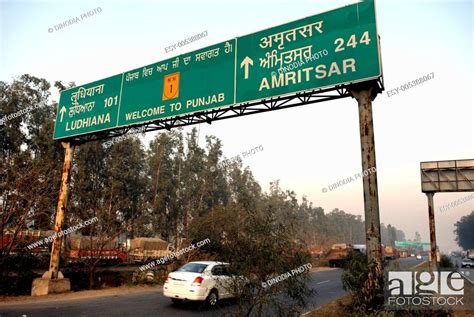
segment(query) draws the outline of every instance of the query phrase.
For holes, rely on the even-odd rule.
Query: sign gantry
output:
[[[304,98],[322,93],[331,93],[336,99],[350,94],[340,92],[351,84],[373,80],[378,81],[379,90],[383,90],[380,53],[376,22],[374,1],[370,0],[305,18],[210,46],[87,84],[62,91],[59,103],[54,134],[54,139],[100,139],[122,133],[132,126],[149,125],[152,130],[228,118],[233,110],[237,116],[253,113],[248,105],[261,105],[286,100],[285,107],[305,104]],[[281,108],[264,106],[263,110]]]

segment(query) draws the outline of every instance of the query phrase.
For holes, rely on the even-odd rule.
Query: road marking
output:
[[[422,261],[422,262],[416,265],[409,268],[410,269],[415,269],[421,266],[425,263],[428,263],[428,261]]]
[[[316,283],[317,285],[326,283],[330,281],[331,280],[327,280],[325,281],[324,281]]]
[[[468,281],[472,284],[474,284],[474,281],[471,281],[469,277],[470,273],[469,271],[463,271],[462,267],[460,271],[457,271]]]

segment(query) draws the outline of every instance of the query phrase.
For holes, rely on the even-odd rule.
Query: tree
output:
[[[145,173],[145,154],[140,141],[135,137],[130,137],[121,142],[112,145],[106,159],[106,166],[108,173],[107,187],[109,195],[109,208],[113,208],[121,222],[130,224],[129,228],[130,230],[129,235],[131,239],[137,234],[141,236],[143,226],[145,206],[145,198],[148,187],[147,184],[148,180]]]
[[[401,230],[398,229],[394,226],[390,224],[389,223],[386,227],[382,222],[381,225],[381,233],[382,243],[386,246],[395,246],[395,241],[405,241],[405,233]],[[420,240],[421,242],[421,237]]]
[[[181,130],[177,130],[167,133],[160,133],[150,143],[146,162],[148,171],[150,188],[148,192],[148,198],[149,206],[148,215],[150,228],[149,235],[159,235],[165,240],[170,241],[175,235],[175,229],[181,218],[181,211],[177,197],[180,191],[178,185],[179,169],[182,164],[182,139]]]
[[[455,223],[455,228],[454,232],[456,236],[456,240],[457,244],[465,250],[474,249],[474,210],[469,215],[463,216],[460,220]]]
[[[218,163],[222,156],[222,142],[217,138],[213,136],[206,136],[206,156],[204,162],[204,168],[202,172],[203,184],[200,191],[200,197],[197,208],[198,214],[200,216],[206,214],[216,205],[227,205],[229,201],[229,192],[227,180],[225,174],[225,170],[219,168],[215,169],[211,168]]]
[[[209,238],[211,243],[202,248],[208,252],[209,257],[221,261],[228,261],[231,265],[231,272],[238,276],[245,276],[247,279],[235,279],[229,290],[239,298],[239,315],[248,316],[252,315],[259,316],[268,315],[271,306],[271,315],[280,316],[294,314],[306,305],[307,298],[313,294],[306,284],[310,274],[307,270],[303,273],[270,286],[263,284],[271,278],[289,272],[310,262],[310,257],[306,250],[305,244],[295,240],[296,224],[295,212],[298,206],[291,191],[284,192],[279,188],[278,183],[272,183],[270,191],[258,201],[255,209],[248,211],[240,205],[218,206],[209,213],[193,221],[190,232],[194,240],[203,240]],[[286,294],[286,298],[279,294]]]
[[[361,244],[365,243],[365,228],[361,216],[356,216],[345,212],[336,208],[327,215],[332,236],[336,238],[331,244],[338,243]]]
[[[51,85],[45,80],[28,75],[24,75],[14,80],[11,84],[0,82],[0,219],[0,257],[8,255],[17,242],[16,238],[19,231],[27,228],[38,229],[47,229],[51,227],[56,203],[62,160],[62,149],[60,145],[54,142],[48,133],[53,129],[54,105],[49,101]],[[7,242],[3,237],[7,230],[13,238]]]
[[[414,241],[418,242],[421,242],[421,236],[419,232],[417,231],[415,232]]]
[[[252,171],[248,168],[242,169],[242,165],[240,161],[236,162],[233,162],[224,168],[228,180],[229,196],[229,204],[239,205],[244,210],[248,212],[255,210],[262,194],[260,186],[253,176]]]
[[[393,226],[390,225],[390,223],[387,227],[388,240],[387,245],[390,246],[395,247],[395,241],[397,240],[396,233],[396,228]]]
[[[396,240],[399,241],[406,241],[405,234],[403,230],[396,229]]]
[[[182,229],[176,232],[177,236],[178,247],[179,249],[179,238],[183,237],[184,239],[188,238],[188,231],[189,223],[195,216],[203,213],[203,200],[205,192],[205,184],[203,176],[205,172],[205,150],[199,146],[197,129],[193,128],[186,136],[186,147],[183,158],[178,167],[179,171],[179,180],[178,184],[179,192],[179,200],[183,211],[182,220]]]
[[[11,83],[0,82],[0,289],[2,293],[11,291],[15,293],[20,292],[19,286],[30,280],[34,275],[31,270],[33,264],[38,261],[30,255],[30,250],[26,247],[30,242],[19,238],[21,230],[34,229],[48,229],[52,227],[61,171],[63,150],[60,144],[51,139],[55,106],[49,99],[51,86],[46,80],[27,75],[22,75]],[[13,284],[11,276],[15,276],[16,280]]]
[[[127,203],[122,201],[115,196],[118,192],[118,186],[111,184],[109,176],[110,171],[106,163],[107,154],[103,146],[98,142],[89,142],[78,147],[76,151],[74,168],[72,169],[71,190],[69,205],[68,221],[69,225],[77,223],[97,217],[98,221],[91,225],[82,229],[82,233],[88,237],[89,241],[87,246],[80,245],[80,248],[85,248],[94,252],[85,262],[89,271],[89,287],[93,287],[95,272],[105,249],[109,247],[111,243],[126,227],[123,222],[122,218],[118,213]]]

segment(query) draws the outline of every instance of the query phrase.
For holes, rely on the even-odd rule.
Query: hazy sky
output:
[[[80,85],[263,29],[357,2],[348,0],[312,1],[256,1],[64,1],[0,0],[0,80],[9,82],[15,77],[25,73],[50,80],[73,81]],[[426,196],[421,193],[419,163],[423,161],[474,158],[473,97],[473,1],[423,1],[377,0],[378,31],[380,35],[385,86],[387,91],[434,71],[434,79],[391,97],[385,92],[375,99],[373,107],[381,220],[404,230],[408,238],[413,238],[415,231],[419,231],[424,241],[429,240]],[[294,190],[327,211],[338,208],[350,213],[363,215],[362,180],[358,180],[323,194],[322,188],[361,171],[361,161],[357,103],[352,98],[345,99],[222,121],[198,126],[202,146],[206,135],[213,134],[223,140],[225,156],[232,157],[261,145],[264,150],[244,159],[244,165],[249,165],[262,186],[267,190],[269,182],[279,178],[282,188]],[[436,223],[438,243],[442,249],[456,248],[453,232],[455,222],[474,209],[474,199],[444,212],[439,211],[439,207],[471,193],[435,194]],[[164,48],[206,30],[208,36],[169,53]],[[55,25],[100,7],[96,14],[59,30],[55,30]],[[147,141],[157,133],[148,133]],[[59,100],[56,90],[53,99]]]

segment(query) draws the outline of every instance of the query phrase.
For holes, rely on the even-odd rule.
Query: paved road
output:
[[[186,303],[178,306],[172,305],[170,300],[162,295],[162,287],[154,288],[115,294],[101,297],[96,296],[84,298],[72,298],[57,296],[57,300],[35,298],[27,302],[7,303],[0,303],[0,317],[80,317],[84,316],[103,317],[119,317],[180,316],[224,316],[225,311],[237,309],[237,305],[231,302],[224,302],[222,308],[210,310],[202,310],[199,304],[191,303]],[[316,289],[317,293],[311,300],[310,306],[315,307],[325,304],[346,294],[343,290],[340,278],[342,273],[341,269],[332,269],[311,273],[310,287]]]
[[[343,270],[341,269],[334,269],[326,271],[315,272],[311,274],[311,279],[309,285],[311,288],[316,290],[316,295],[310,301],[310,306],[315,308],[326,304],[334,300],[342,297],[348,293],[343,290],[342,286],[341,277]]]
[[[400,270],[407,270],[415,266],[428,261],[428,257],[424,256],[423,255],[422,260],[418,260],[414,257],[401,258],[396,260],[391,261],[391,267],[395,267],[398,265]],[[451,261],[458,267],[458,272],[459,272],[472,283],[474,283],[474,268],[461,268],[461,264],[462,258],[460,257],[450,257]]]
[[[428,261],[428,258],[425,256],[423,256],[421,260],[416,259],[416,257],[412,257],[400,258],[394,261],[398,261],[401,270],[409,269],[424,262]]]

